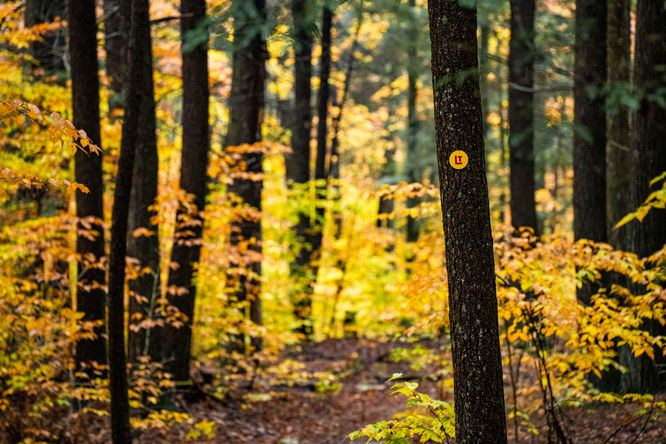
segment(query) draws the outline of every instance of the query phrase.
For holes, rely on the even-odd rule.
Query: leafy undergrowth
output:
[[[401,380],[418,384],[418,392],[453,404],[453,395],[446,369],[437,363],[414,363],[419,349],[436,349],[435,341],[423,340],[411,343],[395,342],[380,342],[363,339],[346,338],[322,341],[285,353],[277,360],[264,362],[263,371],[253,377],[242,377],[221,395],[215,393],[213,386],[202,383],[194,389],[180,392],[175,401],[181,410],[188,413],[195,423],[201,422],[199,438],[194,438],[192,426],[178,425],[142,433],[138,443],[178,442],[320,444],[349,442],[348,434],[374,423],[404,417],[406,396],[393,394],[391,387],[396,381],[386,382],[396,373],[402,373]],[[567,437],[572,443],[662,443],[666,435],[666,419],[663,411],[647,409],[643,403],[627,403],[621,404],[589,404],[562,409],[562,424]],[[538,409],[528,417],[520,419],[519,442],[547,443],[547,424],[542,410]],[[91,418],[85,426],[88,433],[77,442],[107,442],[106,427],[102,419]],[[507,418],[509,442],[515,442],[513,418]],[[505,381],[506,403],[511,404],[509,382]],[[523,376],[526,381],[534,379],[535,374],[526,369]],[[206,438],[206,431],[216,433],[211,439]],[[654,400],[664,402],[666,396],[660,395]],[[528,394],[520,403],[530,403]],[[410,355],[412,360],[395,361]],[[367,439],[361,438],[354,442],[364,443]]]

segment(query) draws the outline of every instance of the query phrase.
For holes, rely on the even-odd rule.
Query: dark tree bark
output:
[[[235,25],[234,36],[233,73],[229,111],[229,125],[225,143],[227,147],[260,142],[264,103],[264,99],[266,44],[260,28],[266,20],[266,11],[265,0],[253,0],[249,2],[238,0],[233,4]],[[250,259],[245,268],[248,271],[237,276],[230,276],[229,286],[239,301],[248,301],[250,306],[250,318],[255,324],[262,325],[261,294],[261,259]],[[257,218],[250,215],[241,215],[233,222],[230,241],[232,248],[238,249],[243,242],[250,242],[249,249],[258,254],[262,252],[261,242],[262,238],[261,221]],[[243,177],[234,177],[228,188],[228,192],[237,196],[246,204],[260,211],[261,201],[262,181]],[[262,173],[263,154],[258,151],[242,153],[240,162],[244,164],[246,172],[258,174]],[[261,338],[255,338],[254,343],[255,348],[261,348]]]
[[[449,297],[457,443],[507,443],[506,430],[493,252],[484,153],[483,128],[478,75],[476,11],[459,5],[457,1],[430,0],[428,4],[430,24],[435,121],[441,197],[449,291]],[[449,163],[450,155],[457,150],[463,150],[470,160],[464,169],[454,169]],[[460,81],[460,75],[465,73],[464,81]]]
[[[207,43],[203,42],[189,52],[182,50],[183,99],[182,120],[182,146],[180,187],[186,192],[193,195],[196,208],[192,211],[178,210],[177,225],[171,259],[171,264],[177,264],[177,268],[171,268],[169,272],[168,288],[186,288],[188,293],[180,296],[170,295],[170,304],[178,308],[180,312],[186,315],[189,320],[180,328],[167,327],[166,338],[167,348],[174,356],[168,367],[176,380],[183,381],[188,379],[196,287],[193,282],[194,268],[199,261],[203,226],[203,221],[198,212],[204,209],[207,192],[207,174],[209,143],[209,99],[207,57]],[[186,42],[188,31],[196,28],[206,17],[206,0],[181,0],[181,41]]]
[[[79,219],[79,230],[87,230],[95,233],[93,239],[81,234],[77,236],[76,249],[81,258],[77,266],[77,310],[84,313],[82,320],[100,323],[94,330],[96,338],[80,340],[76,347],[76,361],[78,369],[84,368],[84,363],[94,361],[100,364],[106,364],[106,342],[103,336],[106,314],[105,273],[103,269],[84,266],[85,261],[92,262],[101,261],[105,255],[103,205],[102,154],[78,149],[75,155],[75,180],[89,189],[89,193],[76,192],[76,212]],[[70,0],[68,5],[69,45],[72,85],[73,124],[78,129],[83,129],[94,144],[101,146],[99,115],[99,87],[96,34],[97,30],[94,3],[90,2]]]
[[[131,444],[131,437],[129,421],[128,383],[126,370],[124,308],[125,263],[127,247],[128,221],[136,149],[139,144],[139,130],[141,123],[141,101],[152,100],[152,95],[144,89],[140,82],[129,82],[124,107],[125,112],[122,130],[121,146],[112,213],[111,238],[109,262],[108,309],[108,323],[107,327],[110,394],[111,398],[111,419],[112,439],[114,444]],[[148,15],[148,1],[120,0],[131,5],[131,22],[129,38],[129,73],[133,79],[141,78],[145,69],[144,56],[139,45],[144,32],[145,19]]]
[[[508,115],[510,130],[509,140],[510,162],[510,193],[511,220],[514,228],[527,227],[537,230],[537,222],[535,205],[534,150],[533,146],[534,134],[533,114],[534,86],[534,24],[535,0],[511,0],[511,32],[509,62],[509,111]]]
[[[299,185],[310,181],[310,156],[311,102],[311,68],[313,39],[312,34],[313,25],[312,20],[312,4],[310,0],[292,0],[292,12],[294,24],[294,52],[295,56],[294,69],[295,80],[294,84],[295,98],[292,113],[292,135],[291,139],[292,153],[286,155],[286,169],[287,179]]]
[[[295,55],[294,72],[295,80],[294,84],[295,96],[293,112],[291,145],[292,153],[286,155],[286,176],[289,184],[302,185],[310,180],[311,87],[312,33],[313,25],[312,2],[308,0],[292,0],[292,11],[294,23],[294,51]],[[294,260],[290,267],[290,273],[296,282],[290,295],[295,317],[299,324],[296,331],[304,335],[306,340],[311,339],[313,334],[312,325],[312,288],[309,270],[307,266],[310,262],[310,246],[306,245],[310,242],[310,214],[300,212],[298,222],[294,229],[297,249]]]
[[[629,125],[629,111],[626,106],[619,105],[613,109],[608,109],[607,124],[607,229],[609,243],[616,249],[627,249],[627,227],[613,231],[613,226],[623,217],[633,210],[630,205],[631,200],[629,191],[633,174],[634,157],[631,152],[631,135]],[[630,27],[630,18],[631,2],[627,0],[608,0],[607,46],[607,80],[611,88],[616,88],[622,85],[628,85],[630,81],[630,48],[631,44]]]
[[[666,170],[666,151],[663,144],[666,139],[666,128],[662,123],[666,121],[666,110],[652,97],[663,85],[663,66],[666,66],[666,32],[664,28],[666,21],[666,9],[661,1],[651,0],[639,0],[637,4],[636,21],[636,38],[634,72],[634,81],[641,95],[640,105],[635,114],[632,147],[637,156],[631,191],[631,206],[636,209],[650,193],[661,187],[661,182],[650,187],[650,181]],[[663,248],[666,241],[666,209],[652,209],[641,223],[631,222],[630,249],[640,257],[646,257]],[[666,374],[659,372],[659,367],[666,365],[661,350],[655,349],[655,361],[643,357],[633,358],[628,364],[630,372],[622,376],[625,390],[633,392],[652,393],[666,389]],[[652,335],[666,335],[666,328],[655,321],[649,321],[644,324]],[[640,294],[645,292],[645,288],[635,288],[634,292]]]
[[[606,148],[607,164],[606,172],[607,226],[608,243],[616,249],[625,250],[629,248],[629,226],[624,226],[617,230],[612,228],[625,215],[632,211],[630,190],[634,167],[634,157],[631,151],[631,135],[629,127],[629,111],[627,107],[619,103],[613,106],[607,103],[607,144]],[[609,0],[607,15],[607,83],[611,90],[630,84],[630,18],[631,2],[627,0]],[[601,378],[591,378],[602,392],[621,392],[622,373],[613,367],[603,372]],[[617,273],[609,273],[607,279],[608,289],[614,284],[628,286],[627,278]],[[628,346],[616,347],[621,362],[631,352]]]
[[[489,71],[490,73],[489,52],[489,47],[491,28],[489,23],[490,19],[486,18],[487,23],[480,25],[479,59],[480,81],[480,88],[482,92],[481,98],[483,123],[484,127],[484,140],[486,139],[490,128],[490,126],[487,120],[487,116],[489,113],[489,90],[487,78]]]
[[[326,197],[326,185],[327,181],[326,160],[328,144],[328,121],[330,94],[329,80],[331,67],[331,34],[334,12],[335,2],[326,2],[323,6],[321,32],[321,42],[322,50],[320,58],[320,82],[317,99],[318,124],[317,129],[317,145],[315,165],[315,175],[317,198],[319,204],[316,209],[317,216],[312,225],[312,248],[313,260],[316,262],[320,256],[320,252],[323,236],[323,223],[325,214],[323,201]],[[313,275],[316,280],[316,269]]]
[[[158,165],[151,43],[148,0],[133,0],[132,5],[132,26],[136,27],[135,34],[134,51],[139,53],[139,59],[143,65],[137,71],[140,76],[129,76],[129,84],[137,83],[141,89],[138,113],[139,122],[135,144],[136,153],[133,175],[133,187],[131,188],[127,256],[137,259],[141,268],[148,268],[150,272],[142,274],[139,278],[129,281],[130,299],[130,319],[138,324],[142,319],[155,318],[155,307],[160,296],[158,227],[150,221],[154,213],[148,208],[155,203],[158,183]],[[161,340],[154,340],[156,330],[142,328],[138,330],[129,328],[128,353],[130,362],[135,362],[138,356],[149,355],[154,361],[161,362]],[[140,235],[133,233],[140,228],[148,230]]]
[[[419,69],[417,56],[418,42],[418,35],[415,0],[409,0],[410,12],[411,13],[409,26],[407,31],[408,73],[408,95],[407,100],[408,112],[408,116],[406,140],[407,149],[406,160],[406,170],[409,183],[419,182],[422,178],[417,163],[417,139],[419,122],[418,121],[416,106],[418,92],[417,83],[418,73]],[[418,240],[419,234],[419,228],[417,218],[408,215],[406,226],[406,237],[408,242],[414,242]],[[406,204],[408,208],[413,208],[419,204],[419,199],[411,197],[407,199]]]
[[[660,123],[666,122],[666,110],[658,101],[651,97],[664,85],[664,73],[663,68],[666,64],[666,52],[665,35],[666,11],[663,3],[655,0],[639,0],[637,7],[635,60],[634,67],[634,81],[641,94],[640,106],[634,117],[633,149],[637,156],[637,162],[632,189],[632,208],[639,206],[652,191],[659,189],[660,184],[650,185],[651,180],[666,170],[666,150],[663,145],[666,135],[666,126]],[[633,251],[644,258],[662,248],[666,240],[666,209],[652,209],[641,223],[632,223],[634,230],[632,242]]]
[[[124,85],[126,85],[128,76],[127,67],[128,63],[127,54],[127,37],[129,29],[130,14],[129,3],[118,0],[104,0],[103,6],[104,12],[104,24],[106,63],[106,73],[110,80],[110,85],[112,90],[115,94],[109,98],[109,111],[122,107],[123,102],[122,93]]]
[[[30,44],[30,55],[36,60],[28,63],[28,67],[32,70],[36,68],[41,68],[48,72],[65,72],[66,34],[65,28],[62,28],[57,30],[46,33],[41,41],[35,41]],[[32,27],[39,24],[52,22],[58,17],[65,20],[66,12],[66,0],[26,0],[25,7],[24,21],[26,27]]]
[[[605,99],[601,92],[605,84],[606,66],[606,39],[607,1],[576,0],[576,31],[574,77],[574,146],[573,150],[574,168],[574,236],[575,240],[586,239],[598,242],[606,242],[606,128]],[[592,296],[596,291],[596,285],[586,284],[577,291],[578,300],[589,305]]]

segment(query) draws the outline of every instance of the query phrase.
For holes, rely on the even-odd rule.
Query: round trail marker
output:
[[[451,166],[455,169],[462,169],[466,167],[468,163],[468,156],[463,150],[457,150],[452,152],[449,158],[449,162]]]

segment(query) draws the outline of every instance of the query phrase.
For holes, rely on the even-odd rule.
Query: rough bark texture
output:
[[[145,92],[139,82],[130,82],[124,107],[125,113],[122,130],[121,145],[112,213],[111,238],[109,262],[108,309],[108,346],[109,376],[111,403],[111,419],[112,439],[114,444],[126,444],[131,442],[129,419],[128,385],[126,369],[124,307],[125,264],[127,241],[129,206],[133,177],[133,167],[138,139],[140,120],[140,109],[142,98]],[[132,78],[140,78],[143,67],[142,53],[137,47],[141,32],[140,26],[144,26],[142,19],[148,15],[148,1],[120,0],[131,5],[132,16],[129,43],[130,64],[129,69]]]
[[[239,0],[233,5],[235,26],[234,37],[233,74],[230,101],[230,121],[225,142],[226,147],[244,144],[253,144],[261,140],[261,127],[263,118],[265,73],[266,44],[259,28],[266,19],[265,0],[253,0],[249,3]],[[245,266],[246,272],[230,277],[229,286],[239,301],[249,301],[250,309],[250,318],[255,324],[262,325],[261,296],[261,259],[249,257]],[[232,224],[232,231],[230,241],[232,248],[238,249],[248,242],[247,249],[260,255],[262,250],[261,243],[262,236],[261,220],[251,215],[241,215]],[[244,177],[234,177],[227,191],[237,196],[248,206],[261,211],[261,201],[262,181]],[[245,172],[262,173],[263,154],[255,151],[243,153],[241,161],[244,165]],[[255,337],[254,346],[259,349],[262,342]]]
[[[629,246],[629,225],[616,230],[612,228],[623,216],[632,211],[630,206],[631,198],[630,188],[634,169],[634,157],[631,150],[631,135],[629,125],[629,109],[620,103],[615,104],[607,103],[607,144],[606,148],[607,164],[606,170],[607,226],[608,243],[617,249],[627,250]],[[630,16],[631,2],[627,0],[609,0],[607,14],[607,82],[611,91],[628,86],[630,79]],[[591,378],[602,392],[621,392],[622,373],[618,369],[611,368],[602,373],[602,378]],[[611,272],[608,276],[608,286],[615,284],[626,286],[628,284],[625,276]],[[620,357],[632,354],[627,346],[615,347]]]
[[[293,152],[286,155],[286,176],[289,184],[303,185],[310,180],[311,79],[312,39],[312,2],[308,0],[292,0],[292,10],[294,25],[294,51],[295,55],[294,72],[295,80],[294,84],[295,96],[293,111],[291,146]],[[307,266],[310,262],[310,225],[310,214],[301,212],[298,223],[293,227],[296,243],[295,259],[290,265],[290,273],[295,282],[290,297],[298,324],[297,331],[304,335],[306,339],[311,339],[313,333],[312,326],[312,289],[310,271]]]
[[[132,5],[132,26],[137,27],[132,37],[138,40],[132,43],[142,65],[137,71],[137,75],[130,75],[128,84],[139,84],[138,128],[135,143],[136,154],[133,173],[133,185],[130,198],[130,211],[128,225],[128,256],[137,259],[141,268],[148,268],[150,272],[142,274],[139,278],[129,281],[130,297],[130,319],[138,323],[143,319],[154,318],[157,300],[160,296],[158,227],[150,221],[153,214],[148,208],[154,204],[157,195],[158,177],[158,161],[156,135],[155,105],[154,98],[151,42],[148,0],[133,0]],[[128,350],[129,358],[132,363],[140,356],[149,355],[156,361],[161,361],[161,338],[155,341],[157,329],[152,330],[143,328],[137,331],[129,329]],[[150,230],[137,236],[133,233],[140,228]],[[135,319],[139,313],[141,318]]]
[[[608,110],[607,125],[607,228],[609,242],[614,248],[627,249],[627,236],[628,226],[614,231],[613,226],[625,215],[633,210],[630,205],[631,200],[629,191],[631,184],[634,167],[634,157],[631,151],[631,135],[629,125],[629,109],[625,106],[620,105]],[[616,88],[629,83],[630,79],[630,14],[631,4],[630,0],[608,0],[607,47],[607,80],[611,88]]]
[[[407,39],[408,65],[407,69],[408,77],[408,91],[407,98],[408,116],[406,140],[407,153],[406,156],[406,171],[409,183],[418,182],[422,180],[422,171],[419,171],[416,160],[418,156],[417,151],[418,120],[416,106],[418,91],[417,87],[418,69],[417,49],[418,47],[418,35],[415,0],[409,0],[409,4],[411,11],[410,21],[407,33]],[[406,237],[408,242],[414,242],[418,240],[419,234],[419,228],[417,218],[408,215],[406,226]],[[413,208],[419,204],[419,198],[411,197],[407,199],[406,204],[408,208]]]
[[[666,138],[666,109],[662,108],[658,102],[650,98],[659,88],[663,88],[663,68],[666,64],[666,55],[665,34],[666,12],[663,2],[652,0],[639,0],[637,4],[636,23],[636,39],[634,73],[634,81],[641,95],[640,106],[634,116],[633,149],[638,156],[631,189],[631,206],[634,208],[640,205],[650,193],[661,187],[661,182],[650,187],[650,181],[666,170],[666,150],[663,145]],[[652,209],[641,223],[631,222],[630,249],[640,257],[646,257],[662,248],[666,242],[666,209]],[[659,371],[666,363],[661,351],[655,349],[655,362],[643,357],[628,362],[629,372],[623,376],[623,385],[626,391],[649,393],[666,389],[666,373]],[[666,328],[651,320],[644,326],[654,335],[666,335]],[[635,288],[634,292],[640,294],[645,292],[645,288]]]
[[[437,150],[448,278],[456,424],[456,443],[507,443],[506,430],[493,252],[484,155],[483,128],[479,88],[475,10],[460,6],[457,1],[441,0],[429,0],[429,9]],[[457,171],[449,165],[449,155],[456,150],[462,150],[469,156],[469,165]],[[464,81],[458,81],[464,72]]]
[[[490,71],[489,54],[489,46],[491,30],[489,17],[486,21],[486,24],[478,26],[480,27],[479,56],[480,86],[481,92],[482,113],[484,129],[484,141],[487,137],[491,127],[487,120],[487,117],[489,113],[489,96],[488,80],[487,76]]]
[[[536,230],[537,226],[535,203],[534,133],[533,117],[534,113],[534,73],[533,69],[534,59],[534,22],[535,0],[511,0],[511,32],[509,62],[509,110],[508,114],[510,130],[509,140],[510,160],[510,201],[512,226],[517,229],[521,227],[529,227]]]
[[[599,93],[605,85],[606,65],[606,1],[588,0],[576,0],[574,84],[574,138],[573,142],[574,176],[574,236],[575,240],[586,239],[606,243],[606,130],[605,97]],[[578,300],[586,304],[590,303],[591,296],[596,292],[595,285],[585,285],[577,291]]]
[[[186,288],[187,294],[177,296],[169,292],[170,304],[178,308],[180,312],[186,315],[189,320],[180,328],[167,328],[166,337],[167,348],[174,358],[167,367],[176,379],[181,381],[188,379],[196,287],[193,281],[195,264],[199,263],[203,222],[198,212],[204,209],[207,192],[207,174],[209,143],[209,99],[207,57],[207,44],[204,42],[189,52],[182,50],[183,104],[182,115],[182,146],[180,187],[187,193],[193,195],[195,208],[190,211],[179,209],[176,230],[171,258],[171,264],[177,264],[177,268],[169,269],[168,288]],[[181,39],[185,43],[188,31],[197,27],[206,16],[206,0],[181,0]]]
[[[106,312],[105,270],[94,267],[85,267],[84,260],[93,262],[102,260],[105,253],[103,215],[102,154],[77,149],[75,156],[75,180],[89,189],[89,193],[76,192],[76,215],[84,223],[79,223],[79,229],[95,230],[96,234],[93,240],[83,235],[77,235],[76,247],[77,253],[82,259],[77,265],[77,310],[84,313],[82,320],[98,322],[99,326],[94,329],[96,338],[80,340],[76,347],[76,358],[77,368],[81,369],[83,363],[93,361],[106,364],[106,342],[103,336]],[[99,115],[99,87],[96,33],[97,29],[94,3],[70,0],[68,10],[70,63],[71,67],[73,122],[74,126],[85,131],[94,144],[101,146]]]
[[[42,40],[30,43],[30,54],[35,60],[28,62],[29,69],[41,68],[48,72],[65,72],[66,34],[65,28],[61,28],[44,34]],[[64,20],[66,15],[66,0],[26,0],[24,19],[26,27],[30,27],[44,23],[51,23],[58,17]]]

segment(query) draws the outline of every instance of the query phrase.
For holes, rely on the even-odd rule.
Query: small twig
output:
[[[186,13],[181,15],[173,16],[168,16],[156,19],[150,21],[150,25],[153,25],[169,21],[175,20],[179,20],[183,18],[187,18],[192,16],[194,14],[192,13]]]
[[[654,397],[650,409],[647,413],[646,411],[647,417],[640,430],[638,433],[630,443],[631,444],[633,444],[640,436],[642,434],[651,418],[652,413],[654,410]]]

